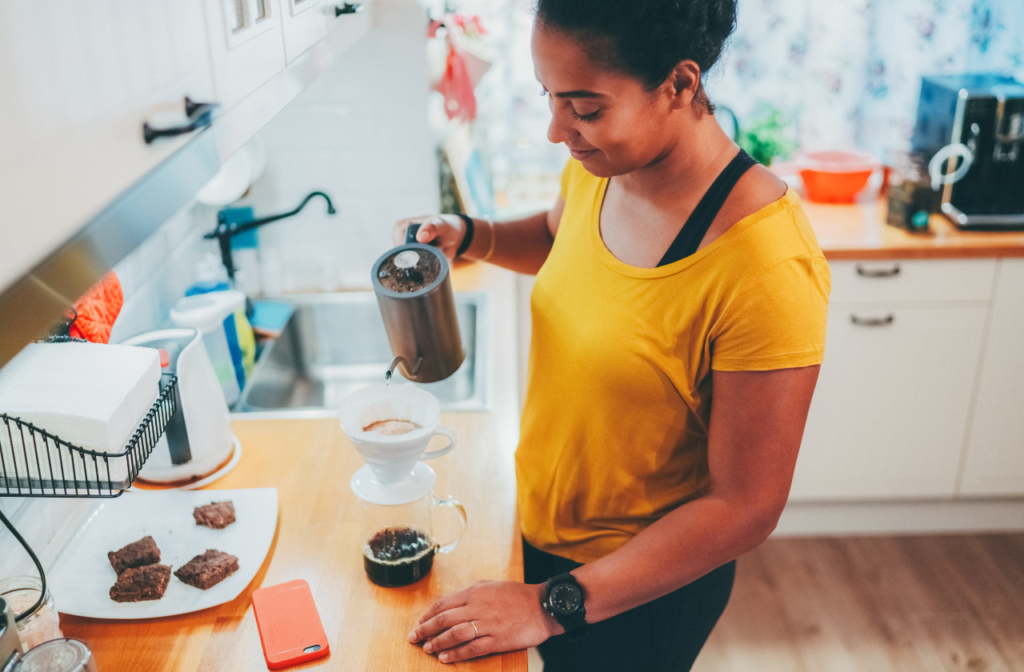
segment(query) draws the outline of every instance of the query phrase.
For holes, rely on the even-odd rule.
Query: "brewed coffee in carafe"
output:
[[[450,553],[458,543],[458,536],[452,543],[442,546],[432,537],[432,518],[435,507],[445,506],[453,508],[459,512],[463,527],[466,519],[464,509],[460,503],[452,499],[437,499],[431,491],[413,501],[396,505],[380,505],[361,499],[361,530],[364,567],[368,577],[376,584],[388,587],[405,586],[417,581],[430,573],[435,553]]]
[[[351,487],[360,504],[360,544],[366,572],[371,581],[383,586],[402,586],[416,582],[431,571],[435,554],[449,552],[454,549],[466,524],[465,510],[457,500],[437,498],[433,492],[437,475],[422,461],[446,454],[454,448],[456,441],[454,431],[440,425],[440,406],[434,396],[412,385],[376,385],[358,390],[347,397],[339,411],[342,428],[367,462],[351,478]],[[460,534],[451,543],[443,544],[433,537],[433,515],[438,506],[457,510],[460,520]],[[448,445],[428,451],[429,440],[438,435],[448,438]]]

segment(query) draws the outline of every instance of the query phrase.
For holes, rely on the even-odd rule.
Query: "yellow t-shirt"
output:
[[[590,176],[578,161],[570,160],[562,176],[562,191],[565,207],[551,253],[539,272],[531,299],[532,329],[527,392],[516,459],[519,510],[524,537],[537,548],[580,562],[591,562],[615,551],[658,518],[706,491],[710,483],[707,452],[711,397],[711,371],[775,370],[821,364],[831,274],[795,192],[734,224],[724,235],[691,256],[662,267],[646,269],[623,264],[604,245],[598,225],[608,179]]]

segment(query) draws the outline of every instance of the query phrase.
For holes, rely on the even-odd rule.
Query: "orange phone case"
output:
[[[309,586],[305,580],[295,580],[286,583],[259,589],[253,592],[252,600],[265,658],[269,669],[280,669],[329,655],[329,646]]]

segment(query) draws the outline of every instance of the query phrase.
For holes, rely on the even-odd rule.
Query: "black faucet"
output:
[[[218,239],[223,263],[230,278],[234,278],[235,271],[231,249],[231,240],[234,236],[272,222],[291,217],[299,213],[314,196],[321,196],[327,201],[327,213],[333,216],[337,212],[329,196],[322,191],[316,191],[307,195],[297,208],[291,211],[238,224],[229,224],[223,212],[218,213],[218,222],[215,230],[205,235],[203,239]]]

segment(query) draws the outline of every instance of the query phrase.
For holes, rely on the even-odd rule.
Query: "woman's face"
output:
[[[672,86],[665,85],[652,92],[645,89],[639,80],[624,74],[607,70],[594,63],[572,37],[537,23],[533,32],[532,47],[536,75],[549,99],[552,116],[547,138],[554,143],[565,143],[575,158],[592,174],[602,177],[627,174],[656,161],[665,151],[672,138],[677,136],[679,127],[669,128],[668,121],[673,112]]]

